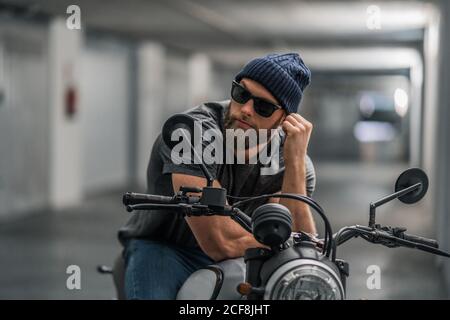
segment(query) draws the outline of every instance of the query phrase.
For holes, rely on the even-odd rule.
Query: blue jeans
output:
[[[214,262],[199,248],[191,248],[176,246],[155,241],[136,239],[131,239],[126,245],[124,253],[125,265],[125,294],[127,299],[155,299],[160,300],[175,299],[178,291],[187,278],[195,271]]]

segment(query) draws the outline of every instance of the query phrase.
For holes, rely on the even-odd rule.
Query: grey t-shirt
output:
[[[183,215],[169,210],[155,210],[153,211],[141,211],[134,213],[125,226],[120,229],[118,235],[121,243],[125,244],[126,240],[132,238],[142,238],[163,241],[181,246],[197,247],[198,244]],[[282,186],[284,170],[284,164],[282,154],[282,147],[279,151],[280,163],[279,169],[276,173],[269,175],[261,175],[261,164],[213,164],[207,165],[208,171],[220,182],[221,186],[227,190],[227,194],[236,197],[246,197],[279,192]],[[147,172],[147,193],[171,196],[174,195],[171,173],[181,173],[195,176],[204,177],[203,172],[197,164],[174,164],[171,158],[171,151],[164,143],[160,134],[153,145]],[[224,132],[224,117],[229,105],[229,101],[205,103],[185,112],[201,122],[204,130],[211,128]],[[315,171],[311,160],[307,156],[306,167],[306,183],[307,195],[311,196],[315,187]],[[249,217],[255,209],[267,201],[253,201],[247,205],[240,207]],[[229,198],[228,203],[233,204],[233,199]]]

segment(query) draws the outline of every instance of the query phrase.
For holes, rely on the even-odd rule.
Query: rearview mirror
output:
[[[426,193],[428,189],[429,182],[426,173],[422,170],[418,168],[410,168],[403,172],[398,178],[395,184],[395,192],[396,192],[414,185],[421,182],[421,186],[415,190],[411,192],[397,198],[404,203],[409,204],[415,203],[422,199]]]
[[[190,115],[181,113],[180,114],[176,114],[172,116],[164,123],[162,131],[162,137],[165,144],[171,149],[179,142],[177,141],[172,141],[172,133],[178,129],[186,130],[187,136],[191,138],[191,147],[193,147],[194,125],[195,121]]]
[[[194,130],[195,122],[194,118],[187,114],[183,113],[179,113],[172,116],[167,120],[163,126],[162,133],[162,137],[165,144],[171,149],[179,143],[179,141],[172,141],[172,133],[181,128],[183,138],[189,140],[191,150],[195,159],[194,163],[198,163],[205,176],[207,180],[207,186],[212,187],[213,182],[214,178],[205,165],[202,160],[201,155],[197,154],[194,145]]]
[[[428,180],[427,176],[425,172],[418,168],[410,168],[402,173],[398,178],[395,185],[395,192],[392,194],[384,197],[374,202],[370,203],[369,223],[369,227],[375,227],[375,222],[376,208],[396,198],[403,202],[407,204],[411,204],[416,202],[423,198],[427,191],[428,187]]]

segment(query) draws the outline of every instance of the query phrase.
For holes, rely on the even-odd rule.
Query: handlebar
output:
[[[157,210],[166,209],[173,210],[186,215],[187,216],[197,216],[218,215],[229,216],[246,230],[251,233],[252,232],[251,223],[251,218],[239,209],[229,206],[221,208],[210,209],[208,206],[199,204],[200,198],[195,196],[184,196],[176,195],[172,197],[148,194],[126,192],[123,197],[123,203],[126,207],[127,211],[131,212],[135,210]]]
[[[439,248],[439,245],[437,241],[433,239],[430,239],[414,235],[410,234],[402,234],[402,236],[400,236],[400,238],[405,240],[421,244],[432,247],[437,248]]]
[[[147,210],[170,209],[180,212],[187,216],[195,215],[199,216],[218,215],[229,216],[243,227],[243,228],[252,234],[251,218],[242,211],[238,209],[239,206],[250,201],[261,200],[272,198],[285,198],[292,199],[306,203],[316,211],[324,221],[325,231],[325,236],[323,246],[323,250],[328,258],[330,256],[332,248],[332,228],[323,210],[318,203],[308,197],[296,194],[286,193],[267,194],[258,196],[241,198],[242,200],[235,203],[231,206],[220,204],[216,206],[214,200],[212,203],[200,201],[200,197],[187,196],[185,192],[196,192],[205,191],[197,188],[181,187],[179,193],[172,197],[131,193],[127,193],[124,197],[123,201],[127,208],[128,213],[134,210]]]
[[[200,197],[194,196],[178,195],[172,196],[174,197],[169,196],[155,195],[151,194],[147,194],[128,192],[124,194],[122,202],[126,206],[141,204],[161,204],[165,205],[170,204],[178,204],[183,203],[194,204],[200,202]]]
[[[336,247],[344,243],[350,239],[359,236],[369,242],[377,244],[381,244],[388,247],[406,247],[413,248],[432,253],[441,256],[450,257],[449,253],[442,251],[438,249],[438,244],[436,240],[409,234],[405,234],[406,228],[402,228],[382,227],[378,225],[373,228],[356,225],[349,227],[345,227],[338,231],[333,237],[333,261],[335,260],[336,254]]]
[[[127,206],[127,211],[140,210],[155,210],[166,209],[173,210],[188,216],[207,216],[216,215],[229,216],[248,232],[252,233],[251,218],[239,209],[237,207],[238,205],[248,201],[262,198],[277,197],[295,197],[291,194],[282,194],[264,195],[256,197],[252,197],[234,204],[233,206],[210,206],[201,203],[200,197],[194,196],[187,196],[185,192],[197,192],[197,190],[185,188],[184,191],[177,194],[172,197],[165,196],[127,192],[123,197],[123,203]],[[336,257],[337,247],[352,238],[359,236],[368,241],[377,244],[381,244],[388,247],[397,247],[401,246],[405,247],[414,248],[450,258],[450,254],[438,249],[438,244],[436,240],[405,233],[406,228],[393,228],[388,226],[382,227],[378,225],[370,227],[356,225],[349,227],[344,227],[336,234],[332,235],[330,225],[325,230],[329,232],[329,236],[325,235],[323,249],[328,258],[332,251],[332,261],[335,261]],[[317,204],[311,199],[304,197],[296,196],[295,200],[301,200],[311,205]],[[323,210],[318,206],[313,206],[320,215],[324,215]],[[329,225],[328,220],[324,218],[325,223]]]
[[[126,206],[138,204],[154,203],[167,204],[175,204],[174,197],[157,195],[128,192],[123,195],[122,203]]]

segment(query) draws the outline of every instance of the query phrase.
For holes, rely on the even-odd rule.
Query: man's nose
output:
[[[254,99],[249,99],[243,106],[242,104],[241,111],[242,113],[249,117],[252,117],[254,115],[253,100]]]

